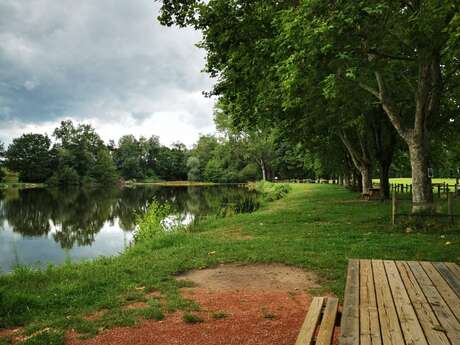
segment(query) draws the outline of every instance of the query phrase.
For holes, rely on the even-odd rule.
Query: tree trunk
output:
[[[382,108],[380,106],[375,108],[373,112],[369,114],[370,124],[368,125],[372,128],[373,136],[373,149],[375,157],[379,164],[379,171],[381,195],[382,200],[390,198],[389,171],[397,145],[397,134]]]
[[[390,197],[390,188],[389,177],[389,173],[391,162],[380,161],[380,187],[381,195],[382,199],[389,199]]]
[[[361,177],[362,185],[362,194],[369,194],[369,188],[372,188],[371,168],[371,166],[366,165],[362,165],[360,168]]]
[[[355,148],[356,143],[353,143],[347,136],[345,132],[339,133],[339,134],[339,135],[351,158],[354,166],[358,170],[360,174],[360,178],[354,179],[359,181],[359,189],[362,194],[368,194],[369,190],[372,186],[372,162],[368,151],[366,133],[362,136],[358,135],[358,140],[359,149]]]
[[[267,174],[265,164],[263,160],[264,159],[260,159],[260,166],[262,174],[262,180],[265,181],[267,180]]]
[[[422,138],[413,138],[412,142],[408,143],[409,149],[412,173],[412,200],[413,204],[412,209],[412,213],[422,213],[431,212],[432,208],[433,196],[431,184],[431,179],[428,174],[429,160],[428,149]]]
[[[363,188],[361,175],[360,174],[358,171],[355,171],[354,176],[355,186],[355,190],[361,193],[362,193]]]
[[[417,87],[415,91],[415,115],[413,119],[413,128],[407,127],[404,122],[402,117],[400,108],[392,97],[387,91],[387,87],[382,73],[378,70],[374,72],[378,86],[378,91],[364,85],[363,88],[375,96],[381,103],[383,108],[396,130],[408,145],[411,161],[413,190],[412,197],[413,206],[412,213],[426,212],[430,212],[432,208],[433,197],[431,184],[431,180],[428,175],[428,159],[429,155],[428,136],[429,138],[428,119],[439,118],[442,91],[441,62],[441,58],[440,49],[428,50],[421,46],[417,53],[419,57],[418,70]]]

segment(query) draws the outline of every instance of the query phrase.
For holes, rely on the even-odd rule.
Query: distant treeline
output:
[[[300,143],[293,144],[276,129],[249,132],[235,131],[228,124],[225,113],[217,105],[215,119],[219,135],[202,135],[194,146],[190,149],[178,142],[169,147],[160,144],[158,135],[148,138],[125,135],[116,142],[112,140],[106,145],[92,126],[87,124],[75,124],[70,121],[64,121],[54,130],[52,138],[42,134],[26,134],[14,139],[6,150],[0,142],[0,183],[5,176],[6,169],[19,175],[19,182],[34,183],[46,183],[50,185],[74,185],[113,184],[125,181],[177,181],[182,180],[227,183],[267,180],[337,178],[340,163],[337,159],[343,152],[333,152],[335,146],[331,145],[332,150],[328,153],[328,147],[319,147],[313,152]],[[441,145],[433,158],[435,176],[450,177],[457,175],[458,160],[452,158],[453,149],[444,149]],[[408,153],[403,150],[396,150],[388,175],[396,177],[410,176],[411,170]],[[379,174],[379,167],[373,167],[373,174]]]
[[[191,150],[181,143],[175,143],[170,147],[161,145],[158,136],[136,138],[132,135],[126,135],[120,138],[118,142],[110,141],[107,145],[90,124],[75,124],[71,121],[64,121],[54,130],[51,139],[48,135],[29,133],[14,139],[6,149],[0,142],[0,180],[4,178],[6,169],[19,174],[19,181],[31,183],[46,183],[50,185],[74,185],[111,184],[123,181],[189,180],[194,181],[227,182],[244,182],[264,179],[313,178],[322,174],[322,168],[319,160],[300,145],[291,145],[281,140],[275,132],[246,134],[232,133],[221,123],[219,135],[202,135]]]

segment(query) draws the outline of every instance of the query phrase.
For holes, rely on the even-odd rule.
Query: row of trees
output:
[[[96,132],[90,125],[82,124],[76,126],[70,121],[65,121],[53,131],[54,145],[48,135],[36,134],[26,134],[14,139],[12,143],[2,154],[4,160],[3,165],[10,170],[19,173],[19,180],[26,182],[45,182],[58,185],[62,184],[69,185],[84,183],[115,183],[118,175],[109,150]]]
[[[11,171],[19,173],[20,181],[33,183],[46,182],[52,185],[109,184],[122,180],[182,180],[224,182],[242,182],[275,178],[314,178],[323,174],[323,169],[317,158],[305,150],[301,144],[293,146],[282,140],[277,131],[267,132],[242,133],[233,130],[224,111],[217,109],[215,115],[219,130],[219,135],[202,135],[192,149],[188,149],[184,144],[177,143],[169,147],[161,145],[158,137],[139,138],[129,135],[121,137],[117,143],[111,140],[107,146],[90,125],[82,124],[75,125],[70,121],[64,121],[54,130],[52,138],[42,134],[26,134],[14,139],[6,150],[1,146],[2,165]],[[4,174],[4,169],[0,167],[0,171]]]
[[[413,181],[413,213],[430,210],[433,197],[431,186],[430,171],[441,152],[443,159],[455,160],[441,165],[456,169],[460,164],[458,153],[459,94],[460,72],[460,3],[456,1],[422,0],[393,1],[381,0],[364,1],[282,0],[273,2],[262,0],[163,0],[159,21],[165,25],[191,26],[203,32],[201,45],[207,52],[207,72],[218,80],[210,94],[219,96],[221,108],[231,128],[242,133],[269,133],[276,127],[280,136],[294,145],[300,144],[318,157],[323,165],[346,182],[354,175],[359,175],[362,192],[366,194],[372,183],[372,173],[378,171],[383,189],[388,193],[388,175],[395,157],[408,157]]]

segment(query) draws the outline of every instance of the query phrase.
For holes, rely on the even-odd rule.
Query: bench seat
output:
[[[302,326],[295,345],[331,345],[333,340],[333,336],[338,310],[338,299],[333,297],[314,297]]]

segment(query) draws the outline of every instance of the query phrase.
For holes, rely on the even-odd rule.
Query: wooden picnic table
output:
[[[454,263],[381,260],[354,260],[349,261],[345,294],[341,323],[341,334],[339,339],[340,345],[456,345],[460,344],[460,267]]]

